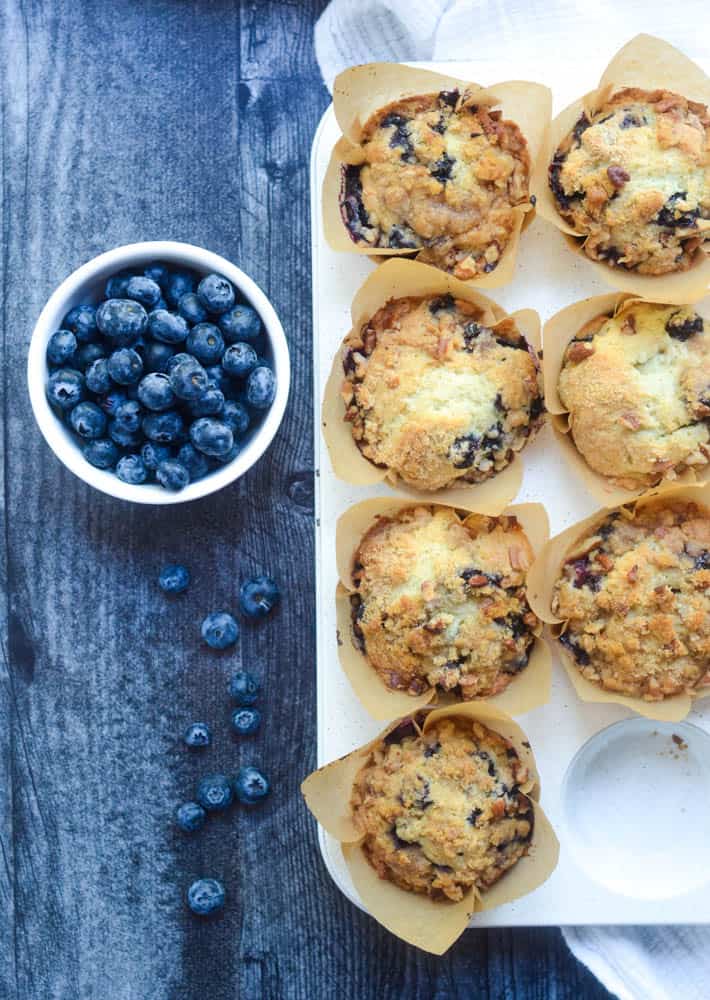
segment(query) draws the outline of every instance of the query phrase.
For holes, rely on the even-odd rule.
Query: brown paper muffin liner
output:
[[[548,168],[554,152],[564,137],[571,131],[582,112],[594,113],[612,93],[625,87],[637,87],[647,90],[666,88],[687,98],[710,105],[710,78],[691,60],[665,41],[646,34],[639,34],[626,44],[613,58],[602,75],[598,88],[577,100],[553,119],[547,137],[547,148],[538,159],[531,180],[531,190],[536,198],[536,212],[565,234],[568,245],[582,257],[599,278],[616,288],[652,301],[670,304],[691,304],[702,298],[710,286],[710,248],[696,250],[696,260],[688,270],[665,275],[645,275],[606,265],[591,259],[583,253],[584,235],[576,232],[560,215],[548,182]]]
[[[391,882],[379,878],[361,850],[362,838],[352,819],[350,800],[354,779],[373,747],[410,716],[391,723],[378,737],[346,756],[313,772],[302,784],[301,790],[309,809],[326,831],[341,842],[344,858],[359,896],[372,917],[401,939],[425,951],[442,955],[463,932],[474,913],[489,910],[524,896],[545,882],[556,867],[559,853],[559,843],[550,823],[539,804],[540,784],[535,760],[525,733],[511,718],[490,704],[472,702],[465,704],[418,713],[417,720],[423,719],[422,732],[441,717],[456,716],[478,721],[509,740],[530,773],[530,779],[520,789],[533,800],[534,826],[530,850],[489,889],[482,894],[475,889],[470,890],[460,902],[435,901],[424,895],[403,890]]]
[[[546,137],[551,115],[551,91],[541,84],[517,81],[506,82],[487,88],[447,75],[394,63],[372,63],[351,68],[340,74],[334,82],[333,103],[335,114],[343,135],[334,148],[324,179],[322,204],[324,235],[333,250],[376,256],[414,256],[420,251],[391,248],[373,248],[353,242],[341,218],[339,202],[342,164],[359,164],[363,159],[360,143],[363,127],[374,112],[403,97],[455,89],[474,93],[479,104],[500,108],[504,116],[517,124],[528,143],[532,177],[538,158],[546,149]],[[516,226],[496,268],[467,282],[482,287],[498,287],[512,280],[520,233],[526,215],[533,209],[530,203],[514,207]]]
[[[347,483],[358,486],[370,486],[385,483],[401,494],[423,502],[437,501],[464,507],[474,502],[478,512],[490,515],[499,514],[516,495],[522,482],[523,470],[521,454],[517,452],[505,469],[481,483],[456,485],[438,491],[424,492],[410,488],[390,470],[377,467],[363,456],[352,436],[350,424],[345,421],[345,407],[341,394],[343,378],[342,346],[337,351],[324,392],[321,423],[323,435],[335,475]],[[413,261],[391,260],[369,275],[354,297],[351,309],[352,329],[358,329],[392,298],[412,296],[438,296],[448,294],[474,304],[483,311],[482,322],[492,327],[509,316],[500,306],[465,283],[433,267]],[[540,319],[534,310],[524,309],[510,315],[530,345],[539,353],[541,345]]]
[[[371,716],[382,721],[434,704],[445,706],[464,703],[454,695],[429,688],[419,696],[412,696],[403,691],[390,690],[355,643],[352,631],[350,597],[354,590],[351,573],[354,555],[364,534],[379,516],[390,516],[412,505],[410,500],[377,498],[361,502],[349,508],[338,520],[336,532],[336,556],[340,581],[335,594],[339,661],[356,695]],[[550,696],[552,665],[551,654],[540,625],[536,630],[528,664],[500,694],[483,700],[512,715],[520,715],[547,702]],[[549,539],[549,523],[544,507],[536,502],[508,507],[503,513],[518,518],[537,558]],[[458,516],[481,512],[469,505],[457,510]],[[445,506],[429,501],[427,506]]]
[[[564,630],[567,622],[556,617],[552,611],[553,591],[567,553],[576,540],[610,512],[598,511],[554,537],[545,545],[529,571],[527,579],[529,605],[539,618],[550,626],[551,633],[556,639]],[[583,677],[573,658],[559,641],[556,646],[566,672],[580,700],[592,703],[612,703],[622,705],[645,717],[661,721],[676,722],[683,720],[689,714],[694,702],[710,695],[710,686],[697,689],[691,693],[672,696],[656,702],[608,691]],[[650,491],[625,508],[631,515],[650,501],[661,497],[666,500],[683,499],[710,507],[710,482],[703,485],[677,486],[667,489]]]
[[[591,320],[601,315],[614,316],[625,303],[641,300],[626,293],[617,292],[588,298],[564,308],[549,319],[543,329],[544,354],[542,364],[546,407],[556,440],[566,460],[595,500],[607,507],[611,507],[630,502],[639,497],[651,494],[656,495],[659,490],[680,485],[691,485],[710,481],[710,463],[697,470],[691,468],[671,478],[666,477],[654,487],[635,490],[624,489],[590,467],[575,445],[570,429],[567,411],[559,398],[558,384],[567,346],[583,326]],[[710,322],[710,298],[694,304],[694,309]]]

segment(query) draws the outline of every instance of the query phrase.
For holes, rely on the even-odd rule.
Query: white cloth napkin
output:
[[[503,52],[510,67],[529,66],[533,60],[545,68],[544,81],[553,87],[558,74],[570,72],[569,58],[573,58],[575,78],[580,94],[594,87],[608,57],[641,30],[665,38],[693,58],[708,63],[708,43],[701,27],[708,24],[707,0],[685,0],[680,4],[670,4],[665,0],[599,0],[594,4],[584,0],[386,0],[331,0],[315,27],[316,56],[326,85],[331,89],[334,77],[347,66],[373,61],[468,60],[484,63]],[[569,948],[619,1000],[708,1000],[710,996],[710,929],[699,927],[604,927],[561,928]]]

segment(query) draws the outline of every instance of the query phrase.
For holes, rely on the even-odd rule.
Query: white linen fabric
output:
[[[503,53],[509,66],[529,66],[533,60],[545,68],[543,80],[554,88],[556,73],[570,70],[562,65],[573,57],[580,92],[595,87],[601,68],[599,52],[610,55],[641,30],[664,38],[695,59],[708,62],[708,43],[701,27],[708,25],[707,0],[683,0],[682,4],[668,4],[666,0],[625,0],[624,4],[602,0],[593,4],[574,0],[382,0],[332,0],[315,26],[315,54],[329,90],[336,75],[346,67],[371,61],[474,60],[486,63]],[[562,933],[571,950],[619,1000],[707,1000],[710,995],[710,929],[703,927],[604,927],[562,927]]]

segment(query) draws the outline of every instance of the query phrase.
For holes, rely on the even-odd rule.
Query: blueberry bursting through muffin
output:
[[[559,639],[585,678],[607,690],[652,701],[705,688],[710,680],[710,511],[692,502],[658,500],[644,506],[632,517],[627,511],[609,513],[594,529],[580,538],[569,551],[554,589],[552,611],[567,623]]]
[[[354,558],[352,581],[355,589],[351,601],[354,640],[388,689],[419,695],[432,685],[466,699],[492,696],[503,691],[527,665],[538,620],[527,604],[525,585],[527,571],[533,560],[533,551],[518,521],[513,516],[491,517],[472,514],[462,520],[452,508],[419,506],[403,509],[392,517],[380,517],[362,539]]]
[[[628,88],[617,92],[590,117],[584,112],[557,149],[549,169],[549,183],[561,215],[585,239],[584,251],[590,258],[650,276],[684,270],[691,265],[696,250],[710,237],[710,172],[708,168],[710,144],[710,120],[706,107],[669,91]]]
[[[436,900],[460,901],[470,889],[485,891],[528,852],[535,822],[531,800],[520,789],[530,776],[511,743],[478,722],[460,718],[442,718],[422,734],[419,718],[404,721],[373,749],[355,780],[351,800],[354,821],[363,835],[362,850],[381,878],[391,881],[403,889],[427,895]]]
[[[482,310],[470,303],[447,296],[436,298],[405,298],[391,300],[360,329],[352,332],[344,343],[342,394],[355,443],[365,457],[376,466],[387,469],[415,488],[430,492],[458,482],[479,483],[505,468],[541,425],[544,413],[538,358],[510,318],[490,327],[481,323]]]
[[[354,242],[376,247],[419,250],[418,259],[450,272],[463,280],[494,271],[517,225],[514,207],[527,203],[530,162],[526,142],[516,124],[501,118],[501,112],[475,102],[468,93],[444,92],[401,99],[376,112],[365,125],[361,141],[362,163],[342,167],[340,202],[342,219]]]

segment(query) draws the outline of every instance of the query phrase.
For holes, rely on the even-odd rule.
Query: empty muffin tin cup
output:
[[[625,292],[640,296],[651,301],[682,305],[696,302],[705,295],[710,284],[710,246],[705,250],[698,248],[693,264],[687,270],[664,275],[646,275],[594,261],[583,252],[585,236],[575,231],[560,215],[548,181],[548,169],[553,156],[561,142],[572,130],[582,113],[593,114],[614,92],[627,87],[635,87],[645,90],[667,89],[690,99],[710,105],[710,78],[689,58],[665,41],[646,34],[639,34],[619,50],[605,70],[596,89],[577,100],[553,119],[546,137],[547,147],[537,160],[531,181],[531,190],[536,199],[536,212],[562,232],[572,250],[584,259],[597,278]]]
[[[633,717],[613,724],[588,740],[572,759],[562,783],[563,839],[580,868],[591,880],[616,893],[638,899],[653,900],[667,899],[702,888],[710,879],[710,870],[704,862],[710,825],[710,733],[686,722],[666,723]]]

